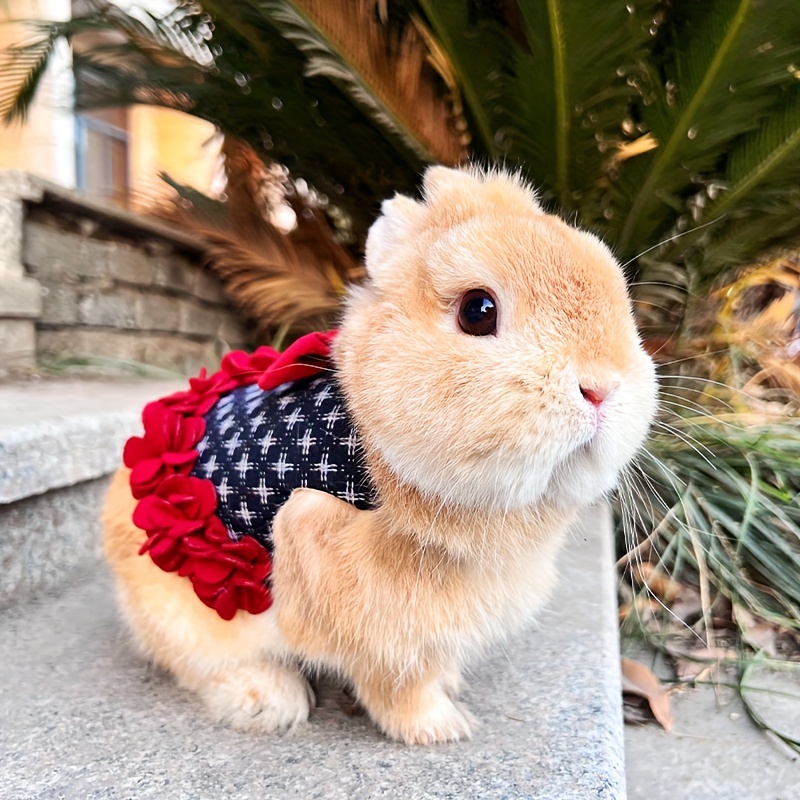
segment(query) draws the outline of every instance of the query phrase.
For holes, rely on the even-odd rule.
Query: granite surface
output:
[[[183,385],[176,382],[149,382],[31,381],[0,386],[0,607],[17,602],[35,592],[56,587],[76,570],[96,562],[99,554],[100,515],[109,474],[120,466],[124,440],[141,430],[141,410],[146,403]]]
[[[471,742],[428,748],[411,748],[386,740],[366,718],[346,714],[332,686],[322,687],[320,704],[308,723],[287,736],[273,737],[237,733],[208,722],[197,699],[175,687],[170,678],[142,661],[130,646],[114,607],[111,580],[99,565],[73,581],[60,593],[3,611],[0,624],[0,798],[39,800],[59,798],[257,799],[286,798],[359,800],[369,798],[536,798],[540,800],[624,799],[623,746],[610,532],[605,510],[594,510],[573,536],[561,559],[562,577],[556,594],[539,627],[499,648],[473,672],[463,699],[482,722]]]
[[[100,556],[100,516],[109,478],[103,477],[0,506],[0,609],[10,604],[21,602],[34,593],[55,588],[70,579],[72,573],[97,561]]]
[[[145,403],[184,386],[182,382],[96,383],[84,381],[55,381],[0,386],[0,504],[10,503],[34,495],[108,475],[120,465],[123,445],[127,438],[141,430],[141,410]]]
[[[734,687],[702,685],[695,688],[685,687],[672,695],[671,702],[674,726],[669,734],[656,725],[630,725],[625,727],[627,789],[630,800],[677,800],[684,797],[694,800],[793,800],[800,798],[800,755],[775,737],[758,728],[749,717]],[[758,689],[750,699],[759,714],[777,730],[796,738],[800,737],[800,664],[784,665],[772,675],[757,674],[755,678]]]

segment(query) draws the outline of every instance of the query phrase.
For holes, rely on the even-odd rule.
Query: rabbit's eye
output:
[[[497,313],[497,305],[495,299],[486,289],[474,289],[465,293],[460,300],[458,312],[458,325],[464,333],[476,336],[486,336],[496,333]]]

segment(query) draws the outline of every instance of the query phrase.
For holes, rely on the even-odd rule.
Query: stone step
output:
[[[12,500],[0,508],[0,543],[4,565],[18,558],[5,542],[61,536],[37,520],[50,497],[91,485],[93,503],[56,504],[71,545],[87,555],[58,573],[58,558],[49,557],[47,569],[27,567],[27,580],[8,596],[0,620],[0,752],[4,752],[0,798],[31,798],[251,798],[535,798],[539,800],[622,800],[625,790],[614,569],[609,511],[603,506],[591,510],[574,529],[560,560],[561,581],[537,628],[499,648],[470,675],[464,700],[481,722],[472,741],[433,748],[411,748],[386,740],[367,719],[346,714],[332,685],[323,685],[319,705],[309,722],[287,736],[273,737],[243,734],[209,723],[197,698],[178,689],[169,677],[145,663],[132,649],[114,605],[112,584],[105,567],[94,558],[97,545],[96,511],[105,483],[103,470],[117,467],[121,442],[131,431],[143,402],[164,392],[154,385],[108,389],[88,384],[70,391],[62,384],[45,402],[33,386],[13,401],[7,387],[0,389],[0,486]],[[34,469],[36,450],[77,435],[82,428],[85,464],[69,468],[80,482],[69,485],[66,473]],[[27,479],[39,494],[18,496]],[[94,445],[106,455],[87,455]],[[21,425],[14,420],[28,413],[28,423]],[[29,428],[24,446],[20,428]],[[7,453],[18,460],[6,463]]]
[[[56,586],[74,570],[98,560],[99,516],[108,476],[121,464],[122,445],[129,436],[140,431],[141,410],[146,402],[183,386],[175,382],[35,381],[0,385],[0,566],[0,607],[41,589]]]

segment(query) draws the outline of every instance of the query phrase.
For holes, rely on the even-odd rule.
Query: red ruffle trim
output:
[[[213,481],[189,476],[199,454],[196,447],[205,433],[204,417],[222,396],[237,388],[254,384],[266,390],[307,377],[326,369],[336,331],[305,335],[281,354],[269,347],[260,347],[252,354],[235,350],[224,357],[219,371],[209,376],[205,369],[189,382],[189,389],[148,404],[143,411],[144,436],[130,437],[124,448],[123,461],[130,470],[131,493],[139,501],[133,515],[134,524],[148,535],[139,554],[149,553],[156,566],[190,579],[195,592],[203,603],[229,621],[240,608],[256,615],[266,610],[273,604],[267,583],[272,567],[271,555],[254,537],[246,536],[233,540],[216,512],[217,500]]]

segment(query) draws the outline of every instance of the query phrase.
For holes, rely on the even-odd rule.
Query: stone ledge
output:
[[[134,412],[108,413],[98,416],[81,416],[37,423],[0,433],[0,505],[107,475],[120,465],[123,444],[139,424],[139,415]]]
[[[149,401],[182,387],[182,383],[142,383],[61,382],[47,382],[0,386],[0,504],[7,504],[35,495],[108,475],[120,465],[125,439],[141,430],[141,409]]]
[[[0,280],[0,318],[38,318],[42,310],[42,286],[37,280],[29,278],[19,278],[11,280]]]
[[[24,369],[33,366],[36,353],[36,334],[34,321],[26,319],[18,319],[0,318],[0,354],[2,358],[0,365],[0,377],[8,370]]]
[[[153,333],[137,330],[125,330],[96,327],[75,327],[59,329],[40,329],[37,339],[40,358],[48,357],[55,358],[74,357],[108,361],[107,372],[113,368],[115,360],[119,369],[114,372],[130,371],[129,367],[156,368],[187,376],[194,375],[203,367],[215,369],[227,348],[221,341],[207,337],[205,341],[199,341],[179,334]],[[229,346],[241,346],[241,338]]]
[[[608,510],[596,509],[576,530],[560,559],[562,579],[539,627],[497,649],[471,676],[463,699],[482,722],[472,741],[433,748],[411,748],[386,740],[366,718],[345,715],[329,685],[320,693],[321,703],[308,723],[289,736],[276,737],[241,734],[209,723],[198,700],[177,688],[171,679],[146,664],[131,648],[113,604],[113,589],[105,569],[95,568],[59,596],[5,611],[0,621],[0,747],[4,755],[3,782],[7,796],[46,800],[60,798],[166,800],[200,796],[260,800],[272,797],[335,800],[480,798],[486,800],[619,800],[625,798],[613,561]]]
[[[96,563],[100,556],[101,511],[108,485],[108,477],[103,477],[0,506],[0,609],[9,604],[23,602],[33,594],[57,588],[69,580],[74,572]]]
[[[122,440],[139,429],[139,412],[144,403],[183,386],[179,384],[113,384],[72,381],[0,387],[0,448],[13,449],[28,478],[27,486],[2,472],[10,464],[7,451],[0,453],[0,488],[6,497],[29,497],[0,507],[0,565],[6,573],[6,600],[24,601],[0,614],[0,749],[4,754],[3,795],[48,800],[63,797],[176,800],[196,796],[342,800],[407,797],[421,800],[477,796],[485,800],[625,800],[623,738],[611,525],[607,507],[594,509],[575,527],[560,558],[561,578],[555,595],[537,628],[500,647],[471,674],[464,700],[481,722],[473,741],[434,748],[409,748],[386,740],[367,719],[345,715],[330,684],[323,684],[320,705],[307,725],[284,737],[248,736],[209,723],[198,700],[178,689],[171,679],[148,666],[131,648],[113,604],[113,587],[105,569],[96,564],[99,508],[106,481],[88,476],[113,470],[119,464]],[[63,450],[72,436],[84,462],[64,467]],[[84,482],[59,490],[79,475]],[[53,450],[44,458],[37,450],[44,446]],[[31,485],[46,494],[32,497]]]
[[[46,201],[49,207],[60,208],[79,215],[89,213],[93,216],[101,219],[108,228],[123,234],[141,237],[143,229],[147,234],[163,239],[181,251],[195,255],[202,252],[203,246],[198,240],[165,223],[149,217],[139,216],[108,204],[94,200],[79,192],[67,189],[33,175],[17,170],[1,170],[0,175],[0,196],[17,200],[39,202]]]

